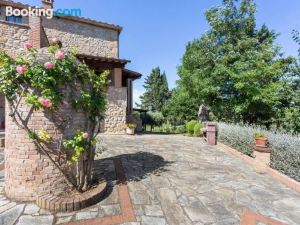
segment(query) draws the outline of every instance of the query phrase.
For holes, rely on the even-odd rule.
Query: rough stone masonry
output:
[[[64,50],[68,51],[75,48],[81,54],[96,56],[101,57],[118,59],[119,51],[119,36],[121,28],[117,26],[103,23],[87,19],[76,18],[54,17],[51,19],[40,17],[22,17],[22,23],[13,23],[6,21],[5,14],[5,6],[0,1],[0,28],[1,32],[0,41],[0,48],[6,51],[9,55],[14,56],[23,52],[24,43],[31,42],[35,48],[40,48],[47,47],[53,38],[57,38],[62,42]],[[106,115],[105,124],[100,132],[115,133],[119,134],[125,132],[126,112],[128,106],[127,101],[127,96],[128,92],[122,87],[115,87],[112,85],[108,93],[108,107]],[[0,120],[4,119],[4,100],[2,96],[0,100]],[[21,4],[17,7],[27,7]],[[53,1],[51,4],[53,8]]]

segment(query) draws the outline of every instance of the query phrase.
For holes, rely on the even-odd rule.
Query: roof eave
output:
[[[69,16],[55,16],[56,18],[60,18],[73,21],[75,22],[79,22],[91,25],[102,28],[104,28],[117,31],[120,34],[123,28],[120,26],[112,24],[102,22],[86,18],[81,17]],[[31,7],[32,8],[36,8],[36,7],[28,5],[29,4],[22,4],[24,3],[10,1],[0,0],[0,5],[9,6],[13,6],[11,7],[22,9]]]
[[[0,5],[8,6],[12,6],[12,7],[21,9],[25,8],[32,7],[32,6],[18,2],[7,1],[1,0],[0,1]]]
[[[121,32],[123,28],[120,26],[107,23],[101,22],[94,20],[86,18],[71,16],[55,16],[56,18],[60,18],[68,20],[75,22],[78,22],[86,24],[91,25],[102,28],[110,29],[119,32],[117,33],[121,33]]]
[[[140,79],[142,76],[142,74],[138,73],[138,72],[127,69],[123,69],[124,73],[126,74],[126,73],[131,75],[131,77],[130,78],[134,80]]]

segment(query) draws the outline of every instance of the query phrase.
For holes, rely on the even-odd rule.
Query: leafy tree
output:
[[[164,113],[169,121],[174,124],[183,124],[184,121],[187,121],[192,120],[197,118],[197,110],[199,105],[195,98],[190,97],[188,92],[180,90],[178,88],[172,91],[172,93],[171,98],[170,98],[164,111]]]
[[[190,98],[194,98],[193,102],[203,103],[209,106],[214,115],[219,119],[227,121],[239,121],[269,125],[276,115],[277,107],[281,105],[282,100],[278,94],[284,82],[289,67],[293,60],[292,58],[282,58],[279,47],[274,44],[277,35],[264,24],[260,29],[256,28],[255,19],[256,7],[252,0],[243,0],[238,2],[233,0],[223,0],[223,7],[214,7],[206,12],[206,17],[211,29],[200,38],[189,43],[186,48],[186,51],[183,57],[182,64],[178,69],[180,79],[178,82],[179,86],[179,90],[187,94]]]
[[[295,63],[292,68],[291,72],[291,76],[285,80],[285,84],[282,88],[282,95],[284,95],[283,99],[286,99],[285,104],[281,106],[281,110],[279,110],[279,114],[278,119],[279,117],[280,124],[283,128],[291,133],[300,133],[300,116],[299,118],[300,112],[300,36],[298,31],[293,31],[293,37],[295,41],[299,46],[298,54],[299,59]]]
[[[170,94],[167,81],[165,72],[161,73],[160,68],[158,67],[154,69],[153,69],[151,73],[146,79],[145,83],[143,86],[146,90],[144,94],[140,97],[141,99],[141,107],[148,110],[162,112],[168,99],[170,95]]]

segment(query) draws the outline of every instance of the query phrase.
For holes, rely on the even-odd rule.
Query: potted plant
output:
[[[134,135],[135,134],[135,130],[137,126],[137,125],[133,123],[130,123],[126,124],[126,133],[129,135]]]
[[[258,147],[267,148],[268,140],[268,138],[261,132],[256,132],[255,135],[256,147]]]

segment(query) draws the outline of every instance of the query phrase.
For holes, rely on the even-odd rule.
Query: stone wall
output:
[[[78,48],[79,52],[83,54],[106,57],[113,58],[118,58],[118,39],[119,33],[115,30],[103,28],[96,26],[55,17],[51,19],[42,18],[42,25],[44,28],[45,34],[49,40],[56,38],[61,40],[65,48],[69,49]],[[0,48],[18,53],[21,47],[23,48],[24,43],[29,41],[30,37],[30,27],[28,18],[23,18],[24,24],[14,24],[5,21],[5,14],[4,7],[0,7],[0,28],[1,32],[0,41]]]
[[[108,133],[119,134],[124,134],[125,132],[126,119],[127,103],[127,89],[126,87],[118,88],[113,87],[109,87],[108,94],[108,108],[106,113],[106,117],[104,123],[104,128],[102,128],[102,132]]]
[[[0,6],[0,20],[5,20],[6,16],[5,6],[4,8],[4,6]]]
[[[55,192],[54,194],[64,191],[68,188],[63,176],[60,172],[48,158],[48,157],[41,152],[39,150],[28,136],[27,132],[16,125],[16,124],[8,114],[10,112],[6,106],[6,116],[5,149],[5,192],[7,196],[13,199],[21,201],[31,201],[36,199],[36,196],[40,196],[44,194],[49,194]],[[65,98],[64,104],[59,107],[59,112],[54,115],[50,112],[46,111],[35,111],[28,105],[22,101],[18,110],[22,119],[30,129],[35,131],[36,133],[43,128],[52,136],[54,142],[49,145],[43,144],[49,154],[57,161],[59,154],[58,148],[61,138],[68,139],[73,136],[77,129],[84,130],[84,127],[86,119],[83,113],[72,111],[72,106],[67,102],[71,102],[70,98],[71,92],[67,89],[63,91]],[[64,121],[68,121],[68,125],[66,129],[61,129],[60,126]],[[16,118],[19,122],[22,120]]]
[[[72,48],[77,47],[82,55],[83,54],[98,56],[107,57],[118,58],[118,32],[110,29],[101,28],[96,26],[76,22],[61,18],[61,20],[55,17],[52,19],[43,19],[42,25],[49,40],[56,38],[60,39],[62,42],[64,47],[68,48]]]
[[[55,17],[50,20],[43,18],[42,23],[46,35],[48,39],[57,38],[63,42],[64,49],[70,49],[76,47],[78,47],[80,53],[85,54],[106,57],[118,58],[118,39],[119,33],[115,30],[103,28],[78,22],[71,21],[63,18],[59,19]],[[124,133],[124,128],[126,121],[127,93],[127,89],[125,88],[116,89],[112,88],[109,92],[108,96],[109,100],[109,105],[105,123],[102,130],[108,133]],[[0,21],[0,28],[1,32],[0,39],[0,50],[1,48],[11,53],[18,54],[22,52],[21,50],[26,42],[32,42],[31,37],[32,32],[29,25],[18,24],[14,24],[3,21]]]
[[[0,38],[0,49],[3,49],[8,51],[12,53],[18,54],[20,51],[20,49],[24,47],[24,43],[28,42],[29,40],[29,33],[30,27],[26,25],[21,25],[11,24],[6,22],[0,21],[0,29],[1,33]]]

